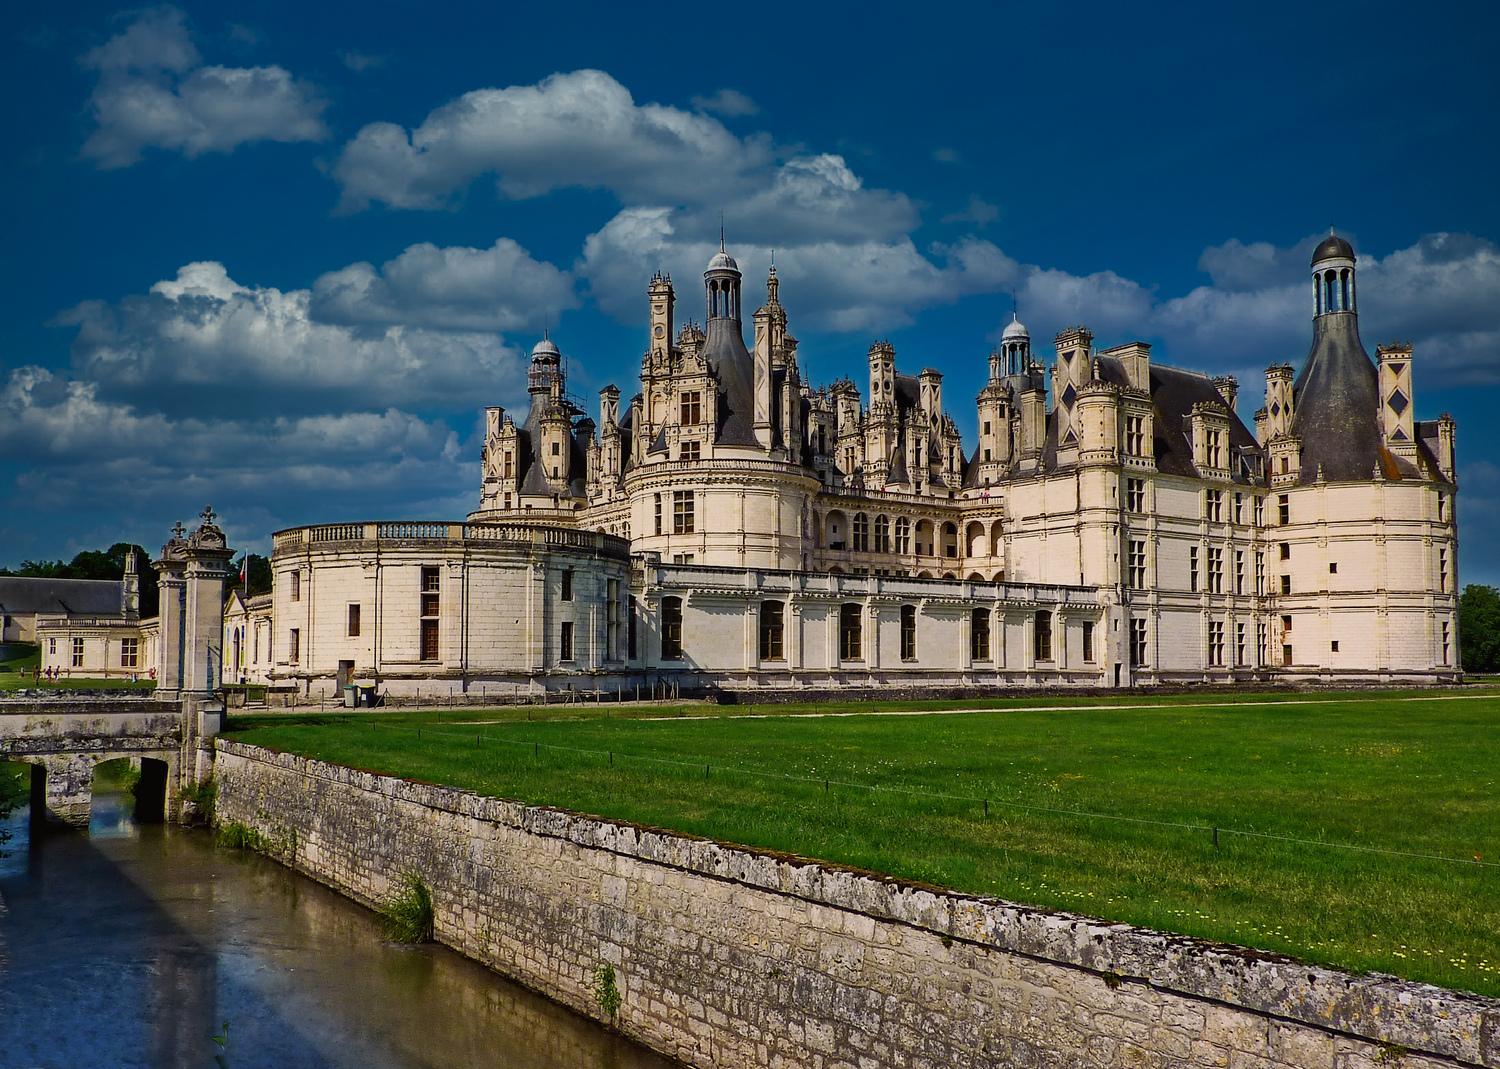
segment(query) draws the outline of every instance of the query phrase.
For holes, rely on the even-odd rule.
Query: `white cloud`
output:
[[[369,316],[360,325],[320,322],[311,315],[312,291],[242,286],[216,261],[188,264],[172,279],[156,283],[149,294],[129,297],[114,304],[87,302],[58,317],[55,323],[80,327],[73,345],[74,370],[81,380],[97,385],[101,397],[125,401],[143,410],[225,413],[265,404],[287,413],[390,406],[470,406],[476,387],[500,398],[519,393],[520,355],[496,335],[468,329],[439,329],[422,324],[458,315],[462,306],[449,292],[449,305],[423,304],[419,263],[401,265],[394,290],[386,278],[369,273],[363,305],[358,292],[342,294],[353,312]],[[395,314],[393,301],[404,301],[410,323],[381,321],[381,313]],[[446,250],[431,250],[441,269]]]
[[[699,110],[729,117],[745,116],[758,114],[761,110],[749,96],[731,88],[722,88],[710,97],[694,96],[691,100],[692,105]]]
[[[414,245],[376,271],[369,263],[358,263],[324,275],[314,283],[310,311],[313,318],[328,323],[420,326],[442,330],[491,331],[540,330],[543,321],[579,304],[570,274],[535,260],[514,241],[502,237],[491,248],[439,247],[429,243]]]
[[[339,54],[345,66],[352,71],[361,72],[381,66],[386,62],[387,56],[366,55],[355,51],[346,51]]]
[[[962,211],[951,213],[942,217],[941,222],[945,223],[966,222],[972,222],[982,227],[994,222],[999,218],[1000,213],[999,208],[986,202],[976,195],[971,195],[966,206]]]
[[[207,152],[229,152],[242,143],[265,140],[288,142],[322,140],[329,134],[320,116],[327,104],[312,86],[299,81],[280,66],[241,68],[202,65],[179,9],[165,6],[141,12],[124,31],[80,57],[82,67],[99,72],[99,81],[90,99],[90,109],[97,126],[81,150],[104,170],[128,166],[138,161],[147,146],[178,151],[191,158]]]

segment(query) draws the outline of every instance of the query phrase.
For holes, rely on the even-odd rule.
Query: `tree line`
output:
[[[158,594],[154,571],[149,564],[155,557],[140,545],[120,542],[103,551],[82,551],[69,562],[61,560],[24,560],[18,569],[0,568],[0,576],[65,579],[108,580],[117,581],[123,578],[126,558],[132,549],[136,552],[140,582],[140,611],[143,618],[155,617],[159,612]],[[229,590],[239,589],[251,596],[271,591],[271,562],[265,557],[254,553],[238,557],[231,566],[233,570]],[[241,569],[246,573],[248,583],[240,583]]]

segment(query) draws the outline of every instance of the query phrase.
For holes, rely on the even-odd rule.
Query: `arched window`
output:
[[[991,527],[991,534],[989,546],[991,557],[995,557],[1000,555],[1000,548],[1002,545],[1002,525],[1001,521],[995,521]]]
[[[827,541],[826,548],[833,550],[843,550],[847,548],[849,535],[845,514],[836,510],[828,513],[825,520]]]
[[[863,659],[862,648],[862,606],[855,603],[847,603],[840,607],[840,660],[857,661]]]
[[[679,660],[683,658],[682,634],[683,615],[682,610],[682,599],[674,596],[664,597],[661,604],[662,658],[666,660]]]
[[[905,517],[899,517],[895,525],[895,553],[904,555],[911,553],[911,521]]]
[[[1046,610],[1038,610],[1035,614],[1035,660],[1039,662],[1052,661],[1052,617],[1050,612]]]
[[[1350,273],[1348,269],[1343,269],[1340,274],[1341,288],[1341,310],[1345,311],[1349,311],[1351,306],[1350,297]]]
[[[877,553],[891,553],[890,530],[890,522],[888,517],[884,515],[879,515],[875,518],[874,527],[874,548]]]
[[[1324,312],[1323,305],[1322,277],[1321,273],[1314,273],[1314,280],[1315,302],[1315,314],[1321,315]]]
[[[934,555],[934,536],[932,523],[926,519],[917,521],[915,532],[915,543],[914,552],[918,555]]]
[[[784,661],[784,603],[779,601],[764,601],[760,607],[760,660]]]
[[[985,529],[983,524],[976,521],[967,525],[965,541],[965,555],[970,557],[987,555],[985,541]]]
[[[1336,272],[1330,271],[1325,273],[1326,303],[1327,311],[1332,312],[1338,311],[1337,304],[1337,285]]]

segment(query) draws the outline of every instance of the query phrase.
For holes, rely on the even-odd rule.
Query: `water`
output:
[[[675,1065],[437,945],[405,948],[384,943],[372,912],[256,854],[216,848],[206,832],[134,823],[125,796],[96,794],[90,833],[52,832],[29,841],[24,807],[6,823],[15,834],[0,870],[0,1065],[3,1069],[124,1067],[437,1069],[490,1066],[517,1069],[667,1069]]]

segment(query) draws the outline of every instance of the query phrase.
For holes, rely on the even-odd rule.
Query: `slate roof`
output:
[[[88,580],[18,577],[0,577],[0,612],[10,615],[26,615],[40,613],[68,613],[78,615],[106,615],[123,613],[123,584],[117,580]]]
[[[720,389],[717,436],[719,444],[754,447],[760,445],[754,431],[753,360],[745,346],[739,321],[721,317],[709,320],[702,356],[717,377]]]
[[[1376,465],[1382,461],[1377,373],[1360,340],[1356,315],[1337,312],[1315,318],[1312,348],[1293,385],[1294,411],[1292,433],[1301,438],[1300,484],[1313,483],[1321,476],[1328,481],[1369,481]],[[1408,464],[1406,474],[1416,474]]]

